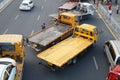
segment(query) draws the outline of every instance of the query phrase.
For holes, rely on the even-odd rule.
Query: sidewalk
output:
[[[14,0],[0,0],[0,14],[10,3]]]
[[[98,9],[95,3],[94,7],[98,13],[101,13],[99,14],[103,17],[101,18],[106,22],[104,23],[108,23],[107,24],[111,30],[114,34],[115,35],[116,39],[120,39],[120,11],[119,14],[116,14],[117,10],[116,11],[116,6],[113,2],[112,10],[112,14],[111,19],[109,19],[110,17],[108,11],[108,5],[102,4],[99,3]],[[92,3],[93,5],[93,2],[89,2]]]

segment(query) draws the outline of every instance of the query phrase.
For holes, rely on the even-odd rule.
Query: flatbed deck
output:
[[[81,53],[79,52],[81,52],[87,48],[89,48],[87,47],[93,44],[93,42],[87,39],[85,39],[81,37],[78,37],[74,38],[70,37],[66,39],[61,42],[60,42],[57,44],[42,52],[37,55],[38,57],[46,61],[47,62],[51,63],[59,67],[61,67],[70,60],[79,54]]]
[[[41,45],[45,46],[58,37],[62,35],[64,34],[62,33],[64,33],[72,27],[67,25],[61,24],[57,25],[52,25],[50,26],[46,29],[42,31],[40,31],[32,35],[28,38],[29,40],[29,41],[40,44]]]
[[[23,67],[23,63],[18,63],[17,66],[17,71],[16,75],[15,80],[22,80],[22,75]]]
[[[65,10],[71,10],[75,8],[78,4],[78,2],[66,2],[66,3],[60,6],[59,9],[65,9],[63,10],[67,9]]]

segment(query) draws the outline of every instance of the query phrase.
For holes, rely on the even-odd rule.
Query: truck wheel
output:
[[[67,65],[70,65],[72,62],[72,60],[69,60],[67,63]]]
[[[50,70],[51,68],[51,71],[55,72],[56,70],[56,66],[51,66]]]
[[[75,57],[72,61],[72,62],[74,65],[77,61],[77,57]]]

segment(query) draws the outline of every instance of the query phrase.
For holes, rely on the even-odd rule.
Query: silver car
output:
[[[0,58],[0,80],[15,80],[15,76],[17,71],[16,62],[16,61],[10,58]]]
[[[32,0],[23,0],[19,7],[20,10],[31,10],[34,6],[34,4]]]

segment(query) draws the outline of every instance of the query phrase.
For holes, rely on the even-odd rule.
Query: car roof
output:
[[[119,50],[120,46],[120,41],[116,40],[110,40],[110,42],[112,45],[117,56],[120,56],[120,48]]]
[[[0,43],[5,43],[3,42],[7,43],[6,42],[14,43],[21,42],[23,38],[24,37],[20,34],[2,34],[4,35],[0,35]]]
[[[93,5],[92,4],[85,2],[80,4],[87,6]]]
[[[28,3],[33,0],[23,0],[22,4],[23,3]]]
[[[8,58],[0,58],[0,62],[5,62],[16,63],[14,59]]]

